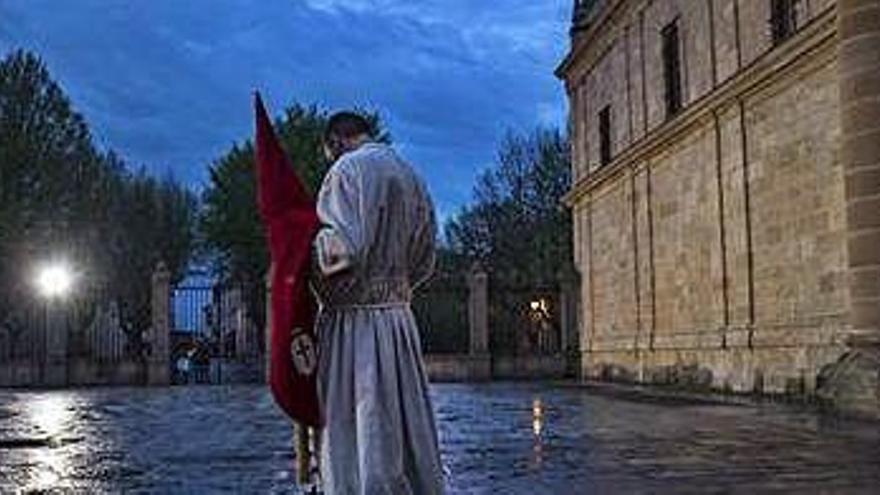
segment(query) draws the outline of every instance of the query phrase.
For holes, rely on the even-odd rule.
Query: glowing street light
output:
[[[548,305],[546,299],[540,298],[541,299],[530,301],[530,309],[535,312],[547,313],[548,309]]]
[[[65,297],[70,291],[73,285],[74,279],[73,273],[68,266],[62,263],[51,263],[41,267],[37,273],[36,282],[36,286],[40,294],[47,299],[56,299]]]

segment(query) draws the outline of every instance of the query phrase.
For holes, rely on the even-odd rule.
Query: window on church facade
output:
[[[610,105],[604,107],[599,113],[599,137],[600,145],[599,149],[600,155],[600,165],[604,166],[611,162],[612,158],[611,143],[611,108]]]
[[[681,59],[678,21],[677,19],[666,26],[662,31],[662,49],[665,91],[665,102],[667,118],[672,117],[680,111],[682,106],[681,65]]]
[[[800,26],[799,25],[805,17],[805,3],[801,0],[771,0],[771,18],[770,20],[772,37],[774,44],[781,43],[793,35]]]

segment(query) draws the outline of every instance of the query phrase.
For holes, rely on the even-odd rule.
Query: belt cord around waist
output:
[[[403,309],[411,307],[411,301],[399,301],[397,302],[392,302],[369,304],[351,304],[329,305],[324,306],[320,309],[327,311],[352,310],[366,310],[389,309]]]
[[[323,296],[322,306],[332,309],[378,309],[400,307],[406,307],[410,305],[412,298],[412,291],[408,280],[401,278],[375,279],[369,280],[350,280],[334,286],[327,286]]]

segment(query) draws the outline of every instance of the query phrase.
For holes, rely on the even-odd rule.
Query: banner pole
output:
[[[309,428],[305,425],[297,422],[293,424],[295,425],[297,468],[297,479],[300,486],[305,487],[310,481],[310,462],[309,433]]]

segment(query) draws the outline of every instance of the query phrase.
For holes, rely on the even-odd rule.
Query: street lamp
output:
[[[44,303],[45,325],[42,337],[43,343],[44,361],[42,365],[43,381],[49,386],[65,386],[69,383],[68,340],[68,329],[66,324],[60,325],[56,314],[58,305],[53,302],[62,300],[68,296],[73,286],[75,279],[74,273],[66,263],[59,261],[52,261],[37,268],[34,281],[35,286]]]
[[[542,297],[538,299],[530,301],[529,306],[531,313],[532,318],[536,320],[540,320],[549,317],[549,307],[548,303],[546,299]]]
[[[61,299],[68,295],[73,285],[74,279],[73,273],[67,265],[61,262],[53,262],[42,266],[38,269],[35,281],[37,290],[39,291],[40,295],[47,299]]]

